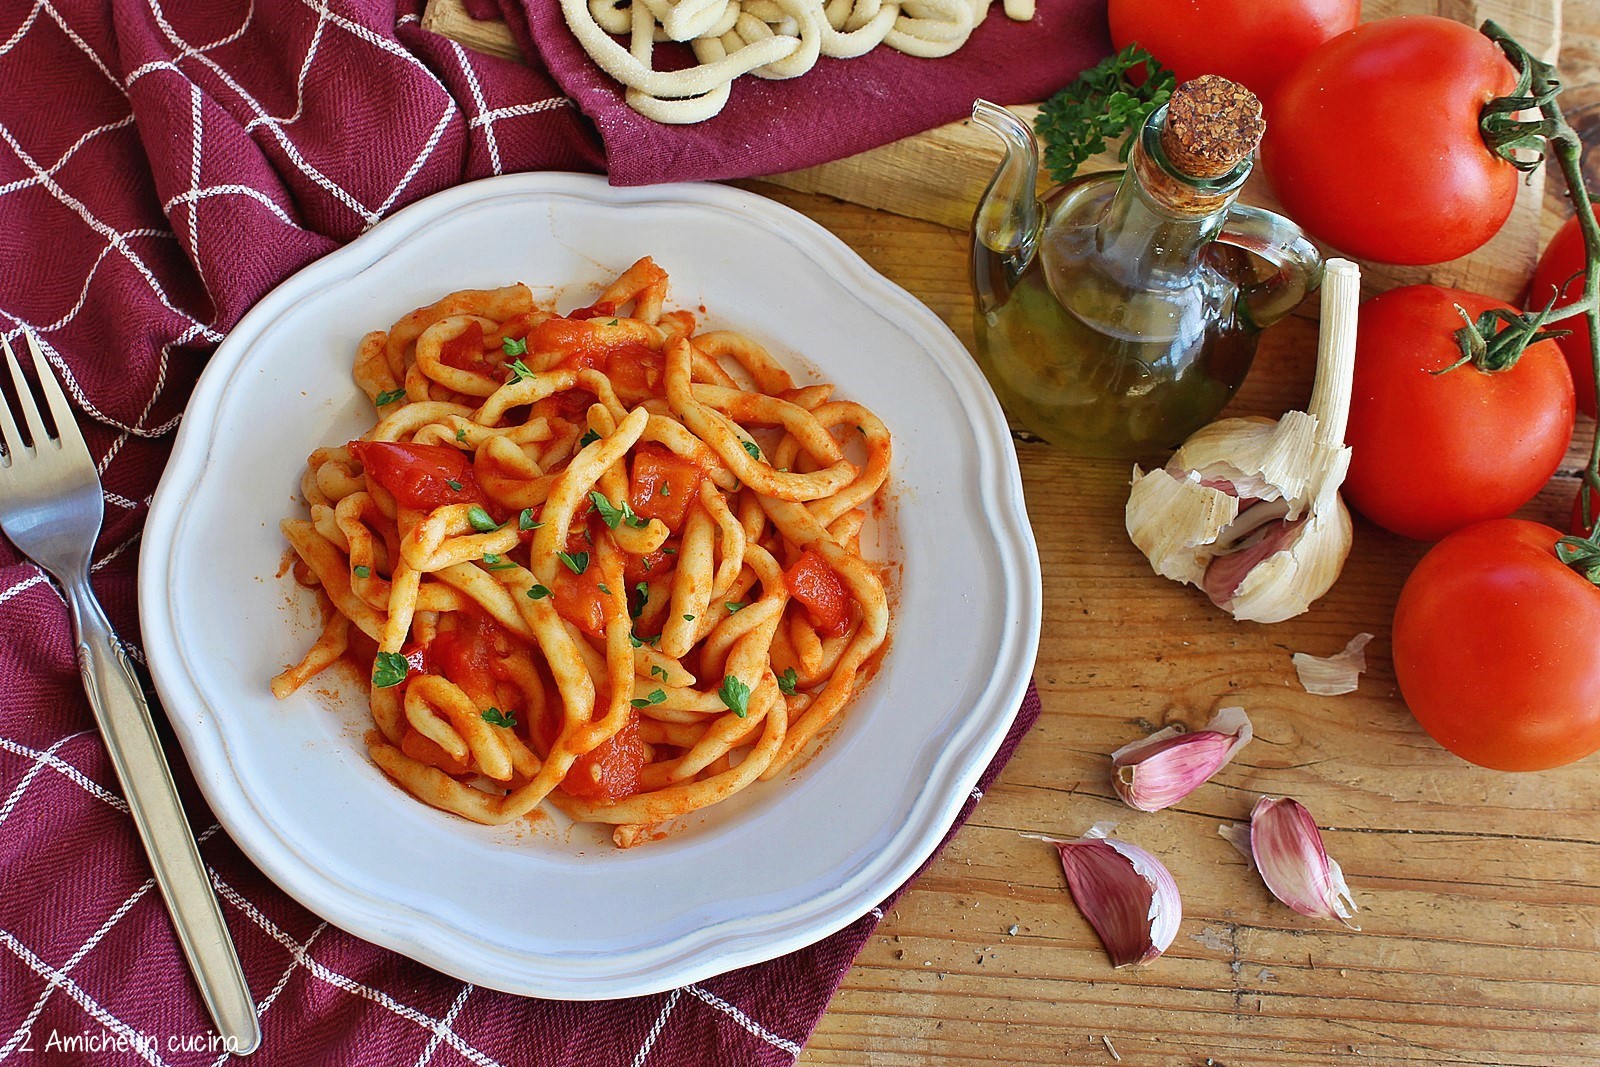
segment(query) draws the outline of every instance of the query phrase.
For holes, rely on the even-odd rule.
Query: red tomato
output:
[[[1473,317],[1502,304],[1479,295],[1425,284],[1391,290],[1365,303],[1360,310],[1354,387],[1347,437],[1354,454],[1344,492],[1346,501],[1379,525],[1408,537],[1432,541],[1476,521],[1507,516],[1534,496],[1563,460],[1575,425],[1572,379],[1559,350],[1548,340],[1529,347],[1513,368],[1488,374],[1471,365],[1433,375],[1461,358],[1453,334],[1464,325],[1457,304]]]
[[[811,549],[806,549],[784,575],[791,596],[806,607],[812,625],[822,636],[837,636],[848,629],[852,601],[844,582],[820,554]]]
[[[486,360],[482,324],[476,319],[471,319],[459,334],[443,343],[440,348],[439,359],[444,365],[464,370],[489,373],[492,367]]]
[[[1498,231],[1512,209],[1520,177],[1514,166],[1487,149],[1477,126],[1484,103],[1511,93],[1517,81],[1514,70],[1495,44],[1466,25],[1433,16],[1404,16],[1365,24],[1320,46],[1283,81],[1275,97],[1261,152],[1264,170],[1287,213],[1310,233],[1348,254],[1384,263],[1429,264],[1454,259],[1478,248]]]
[[[1361,0],[1110,0],[1108,12],[1113,45],[1119,50],[1136,42],[1174,72],[1180,83],[1204,74],[1217,74],[1241,83],[1264,101],[1301,60],[1323,42],[1358,25]]]
[[[1539,523],[1506,519],[1480,523],[1455,533],[1431,549],[1406,581],[1396,608],[1393,637],[1394,665],[1403,697],[1420,724],[1443,746],[1472,763],[1501,770],[1537,770],[1573,763],[1600,748],[1600,643],[1600,590],[1557,559],[1553,547],[1560,533]]]
[[[488,500],[477,483],[464,453],[448,446],[389,442],[351,441],[349,447],[352,455],[378,484],[391,493],[402,506],[420,510],[428,510],[450,504],[467,503],[488,504]]]
[[[625,563],[625,576],[630,585],[642,581],[647,581],[665,574],[675,567],[675,558],[680,544],[677,540],[671,539],[664,543],[661,549],[643,556],[628,556]]]
[[[558,570],[552,594],[557,612],[584,632],[595,637],[605,637],[603,594],[597,586],[601,583],[599,566],[591,561],[582,575],[573,574],[564,565]]]
[[[428,646],[426,656],[428,673],[442,675],[472,696],[493,693],[494,677],[492,663],[507,651],[507,636],[500,625],[483,613],[456,613],[455,629],[440,630]]]
[[[606,369],[614,387],[624,396],[635,397],[662,393],[664,384],[664,356],[645,345],[635,341],[612,348],[607,354]]]
[[[1532,279],[1527,301],[1529,309],[1543,308],[1560,289],[1559,306],[1581,299],[1584,283],[1585,250],[1578,221],[1574,216],[1561,228],[1544,251]],[[1573,332],[1556,340],[1567,359],[1575,385],[1579,409],[1592,417],[1596,415],[1596,381],[1590,346],[1590,332],[1585,317],[1580,315],[1553,322],[1552,327]]]
[[[633,795],[639,791],[645,754],[636,714],[630,714],[629,720],[618,733],[576,760],[560,784],[562,790],[575,797],[605,802],[613,801]]]
[[[681,527],[697,494],[704,471],[699,465],[661,446],[646,443],[635,451],[631,476],[630,502],[636,515],[648,519],[659,519],[674,531]]]

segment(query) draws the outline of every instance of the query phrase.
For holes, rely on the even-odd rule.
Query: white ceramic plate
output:
[[[208,801],[231,836],[278,885],[333,924],[467,981],[526,995],[596,1000],[651,993],[776,956],[816,941],[864,914],[902,883],[933,851],[1013,721],[1034,661],[1041,618],[1040,572],[1003,413],[960,343],[931,312],[811,221],[764,198],[712,184],[619,189],[588,176],[529,173],[460,186],[414,205],[286,281],[254,308],[218,349],[197,385],[146,526],[140,568],[142,630],[160,696]],[[312,600],[278,574],[285,549],[279,518],[304,512],[296,488],[305,457],[315,446],[354,438],[371,425],[371,408],[350,377],[358,338],[450,290],[527,281],[538,294],[566,288],[562,308],[588,302],[600,283],[646,253],[670,272],[669,306],[709,308],[708,323],[751,333],[804,377],[804,364],[880,414],[894,436],[894,529],[885,540],[903,567],[889,649],[881,669],[820,753],[789,779],[760,784],[696,817],[670,838],[620,852],[581,829],[481,827],[421,805],[387,780],[365,756],[366,702],[352,684],[331,694],[320,680],[281,704],[268,691],[269,677],[300,656],[316,632]]]

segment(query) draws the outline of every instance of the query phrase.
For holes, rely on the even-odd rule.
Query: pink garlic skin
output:
[[[1228,708],[1220,710],[1204,731],[1182,732],[1173,727],[1122,747],[1112,754],[1113,787],[1124,803],[1138,810],[1154,812],[1178,803],[1217,773],[1254,737],[1250,721],[1241,708]]]
[[[1057,848],[1074,902],[1094,929],[1115,968],[1147,963],[1159,957],[1175,938],[1181,919],[1181,902],[1176,883],[1165,866],[1148,851],[1128,843],[1103,837],[1099,824],[1083,838],[1073,842],[1046,839]]]
[[[1328,856],[1315,822],[1305,807],[1293,799],[1263,796],[1256,804],[1251,817],[1249,837],[1252,858],[1265,883],[1275,897],[1298,913],[1317,918],[1336,919],[1353,929],[1359,929],[1350,919],[1356,908],[1338,863]]]

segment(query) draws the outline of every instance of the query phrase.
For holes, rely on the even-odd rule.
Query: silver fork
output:
[[[0,528],[20,550],[53,575],[64,589],[74,626],[76,655],[83,683],[185,955],[220,1036],[229,1050],[247,1054],[260,1045],[260,1033],[254,1003],[158,740],[151,713],[129,662],[88,581],[90,556],[103,521],[103,496],[98,474],[67,401],[31,334],[26,334],[28,346],[58,434],[50,437],[11,346],[0,336],[0,341],[32,447],[24,443],[14,414],[0,397],[0,435],[6,454],[0,461]]]

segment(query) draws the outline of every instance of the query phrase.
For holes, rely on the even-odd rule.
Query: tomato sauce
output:
[[[483,329],[479,320],[471,319],[460,333],[442,344],[439,353],[439,361],[447,366],[466,371],[489,373],[492,369],[485,358]]]

